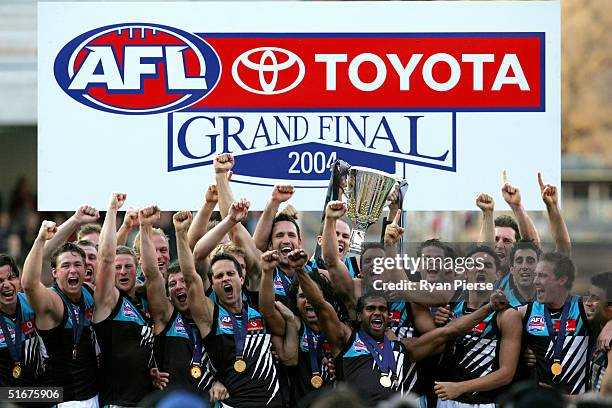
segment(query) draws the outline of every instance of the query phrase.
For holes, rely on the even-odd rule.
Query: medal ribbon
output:
[[[183,321],[186,325],[185,329],[188,336],[194,348],[192,355],[192,362],[196,364],[201,364],[203,354],[202,351],[202,342],[201,338],[200,333],[196,325],[188,322],[183,318]]]
[[[307,338],[308,347],[311,366],[311,370],[314,376],[315,373],[322,374],[322,367],[318,364],[322,356],[322,345],[325,339],[324,334],[319,335],[317,340],[317,344],[315,347],[314,340],[314,335],[307,326],[303,322],[304,328]]]
[[[552,321],[551,315],[548,307],[544,304],[544,315],[550,341],[554,344],[554,348],[553,361],[560,361],[561,354],[564,343],[566,331],[566,325],[568,317],[570,306],[570,302],[568,298],[565,303],[563,307],[560,323],[558,335],[555,337],[554,327]]]
[[[79,304],[79,310],[77,315],[76,307],[69,301],[65,294],[56,286],[55,288],[57,292],[62,299],[66,306],[69,310],[69,317],[72,324],[73,338],[73,350],[76,350],[78,344],[79,344],[81,336],[83,331],[85,318],[84,312],[85,306],[83,293],[81,293],[81,300]]]
[[[11,357],[16,364],[21,364],[22,347],[21,349],[22,339],[22,321],[21,308],[18,300],[17,305],[17,314],[14,331],[15,337],[15,342],[13,342],[12,338],[4,317],[0,315],[0,327],[4,336],[5,341],[9,352]]]
[[[248,311],[247,306],[245,302],[243,302],[241,317],[241,325],[239,328],[238,322],[236,318],[232,312],[228,311],[229,316],[232,322],[234,331],[235,351],[236,357],[237,359],[243,357],[243,355],[246,338],[248,331]]]
[[[382,374],[395,375],[397,370],[395,358],[390,341],[387,336],[384,336],[383,349],[381,350],[377,341],[374,339],[361,328],[358,333],[360,338],[362,339],[377,365]]]

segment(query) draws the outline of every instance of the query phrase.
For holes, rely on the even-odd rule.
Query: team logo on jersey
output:
[[[356,352],[362,352],[366,353],[369,352],[367,347],[364,342],[360,339],[356,339],[356,340],[353,347],[354,348]]]
[[[393,310],[388,314],[390,314],[390,318],[391,322],[395,324],[399,324],[401,320],[401,312],[397,310]]]
[[[543,317],[541,316],[532,316],[529,321],[528,324],[528,328],[530,331],[537,332],[543,332],[545,328],[545,321]]]
[[[263,330],[264,328],[262,319],[258,318],[251,320],[248,323],[248,331],[250,331]]]
[[[179,334],[187,334],[183,320],[179,317],[175,325],[175,331]]]
[[[220,325],[221,329],[227,329],[231,330],[233,329],[233,325],[232,321],[230,317],[226,315],[225,315],[221,317],[220,321]]]
[[[133,309],[131,305],[130,305],[126,302],[124,302],[123,305],[123,314],[124,316],[129,318],[138,319],[139,317],[138,313]]]
[[[486,330],[487,324],[486,322],[480,322],[474,327],[472,331],[476,333],[481,334]]]
[[[26,336],[32,334],[35,330],[36,329],[34,320],[29,320],[22,323],[22,330],[23,332]]]
[[[75,38],[62,48],[55,60],[54,71],[58,84],[73,99],[90,107],[109,112],[125,114],[151,114],[177,110],[199,101],[212,91],[219,79],[221,72],[220,61],[213,48],[198,36],[175,28],[156,24],[136,23],[125,23],[97,28]]]
[[[566,333],[573,333],[575,332],[577,327],[577,323],[576,319],[568,319],[566,323]],[[560,328],[560,320],[555,320],[554,323],[554,328],[555,332],[558,332]]]

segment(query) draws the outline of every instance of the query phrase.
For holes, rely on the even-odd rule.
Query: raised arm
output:
[[[211,330],[214,308],[214,304],[205,294],[202,279],[197,273],[195,268],[194,259],[188,244],[187,232],[191,223],[192,215],[190,211],[181,211],[173,215],[173,221],[175,228],[177,244],[177,253],[180,267],[188,292],[188,303],[192,317],[198,328],[202,337],[206,337]]]
[[[408,353],[412,361],[418,361],[430,355],[442,352],[444,346],[449,340],[467,333],[494,311],[500,311],[506,309],[509,303],[502,290],[498,290],[492,293],[489,304],[483,306],[473,313],[465,315],[457,319],[453,320],[445,326],[430,331],[421,336],[415,341],[411,342],[408,349]]]
[[[299,332],[299,320],[288,307],[278,300],[275,304],[277,310],[285,321],[286,331],[284,337],[272,336],[272,341],[282,364],[288,366],[296,366],[298,362]]]
[[[539,245],[539,236],[533,222],[522,205],[520,192],[518,188],[511,185],[508,181],[507,173],[504,169],[502,177],[503,178],[502,193],[504,199],[510,207],[517,221],[521,238],[534,241],[535,243]]]
[[[198,242],[195,247],[193,255],[197,263],[202,262],[223,239],[223,238],[236,224],[242,222],[247,216],[250,203],[243,199],[236,203],[236,207],[218,224],[204,235]]]
[[[435,390],[439,398],[443,400],[452,400],[465,393],[482,392],[496,389],[510,383],[514,376],[516,369],[521,346],[521,338],[522,334],[520,313],[515,309],[508,309],[498,314],[498,321],[502,334],[502,338],[500,343],[499,364],[499,368],[491,373],[481,377],[461,382],[436,382]]]
[[[100,239],[98,259],[98,269],[96,275],[96,285],[94,289],[94,298],[95,302],[94,317],[94,322],[101,322],[109,316],[119,297],[119,293],[115,286],[115,269],[114,265],[116,256],[117,238],[116,219],[118,211],[124,203],[127,197],[126,193],[112,193],[110,199],[109,205],[102,228],[100,235]]]
[[[117,232],[117,245],[120,246],[126,245],[127,240],[130,233],[138,224],[138,209],[130,207],[126,212],[123,220],[122,224]]]
[[[53,321],[61,318],[63,309],[61,299],[41,282],[41,273],[43,258],[43,247],[48,240],[52,239],[57,230],[55,222],[44,220],[42,225],[30,251],[25,260],[21,281],[22,286],[28,301],[36,313],[37,317],[37,323],[41,329],[49,329],[54,326]],[[45,327],[40,327],[40,322]]]
[[[215,184],[213,184],[208,186],[207,190],[205,194],[205,199],[203,204],[193,220],[188,232],[188,240],[190,248],[193,250],[200,239],[207,231],[207,226],[218,200],[217,188]]]
[[[556,186],[548,184],[544,184],[541,173],[538,171],[538,181],[543,201],[545,203],[551,228],[551,233],[556,245],[556,251],[564,254],[568,256],[571,254],[571,241],[567,227],[559,208],[558,203],[558,191]]]
[[[233,242],[245,251],[245,261],[247,268],[248,286],[249,290],[256,290],[259,285],[260,273],[260,259],[262,252],[256,245],[255,242],[246,228],[241,223],[237,223],[230,232],[231,237]],[[214,164],[219,201],[220,212],[223,217],[227,216],[231,204],[235,201],[229,184],[229,180],[231,176],[231,170],[234,164],[234,158],[230,153],[218,155],[215,159]]]
[[[294,193],[294,188],[290,185],[275,185],[270,199],[267,203],[265,208],[257,224],[253,237],[256,247],[262,252],[267,250],[269,238],[271,234],[273,221],[278,211],[280,204],[289,200]]]
[[[482,213],[482,222],[479,240],[480,243],[484,243],[493,244],[495,241],[494,209],[494,200],[489,194],[483,193],[479,193],[476,198],[476,204]]]
[[[344,263],[339,260],[338,243],[336,235],[336,221],[346,213],[347,209],[346,204],[340,201],[331,201],[326,205],[321,247],[323,259],[327,266],[330,277],[331,283],[337,295],[349,310],[355,310],[356,304],[354,282],[349,273],[348,269]]]
[[[161,272],[159,270],[155,248],[152,240],[153,230],[153,223],[159,220],[161,215],[160,209],[156,206],[150,206],[139,209],[138,216],[138,220],[140,224],[140,261],[145,278],[145,283],[149,308],[155,324],[155,334],[159,334],[165,327],[171,317],[173,309],[172,305],[166,294],[165,282]]]
[[[259,310],[271,331],[274,335],[281,336],[285,336],[286,327],[285,320],[280,312],[275,306],[275,298],[273,277],[275,269],[278,263],[279,256],[275,250],[271,250],[261,254],[261,267],[262,273],[259,286]]]
[[[304,268],[300,268],[296,270],[298,276],[300,287],[309,303],[313,306],[322,329],[332,349],[332,353],[335,358],[342,349],[350,337],[351,331],[345,324],[341,322],[335,310],[331,304],[326,301],[320,288],[312,279]],[[303,249],[293,250],[287,257],[295,261],[300,258],[307,260],[307,255]]]
[[[41,280],[45,286],[50,286],[53,282],[53,278],[51,273],[50,262],[52,253],[69,239],[80,227],[86,224],[96,222],[99,218],[99,211],[93,207],[86,205],[81,205],[72,216],[58,227],[54,236],[45,244],[43,254],[42,275]]]

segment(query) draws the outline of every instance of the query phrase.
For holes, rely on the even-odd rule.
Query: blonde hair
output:
[[[140,256],[140,231],[138,231],[138,232],[134,239],[132,248],[136,256]],[[163,236],[166,240],[167,244],[169,242],[169,238],[161,228],[157,228],[156,227],[152,228],[153,235]]]

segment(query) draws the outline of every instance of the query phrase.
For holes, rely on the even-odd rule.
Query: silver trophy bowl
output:
[[[347,178],[346,187],[344,190],[347,200],[347,205],[348,209],[347,214],[353,224],[353,228],[350,240],[349,249],[351,253],[361,254],[362,243],[364,242],[367,230],[370,226],[378,221],[389,194],[393,188],[397,181],[392,175],[376,170],[368,168],[355,166],[350,168]]]

